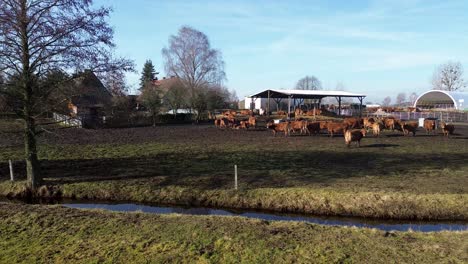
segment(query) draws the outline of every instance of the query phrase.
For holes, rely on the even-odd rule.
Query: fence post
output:
[[[11,181],[14,181],[14,177],[13,164],[12,160],[9,160],[9,164],[10,176]]]
[[[238,176],[237,169],[237,165],[234,165],[235,183],[235,190],[239,189],[238,188]]]

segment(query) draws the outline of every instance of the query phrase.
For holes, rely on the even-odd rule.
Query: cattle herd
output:
[[[355,142],[359,148],[361,139],[371,130],[374,136],[379,137],[382,130],[401,131],[405,135],[411,135],[415,136],[419,125],[418,121],[408,121],[400,120],[390,116],[381,118],[375,117],[367,117],[363,118],[349,117],[345,118],[341,121],[312,121],[301,118],[296,115],[296,120],[292,121],[285,121],[281,120],[280,122],[267,121],[266,128],[272,131],[274,137],[278,132],[287,136],[299,133],[302,135],[317,135],[324,131],[331,137],[337,134],[342,134],[348,147],[350,146],[351,142]],[[240,115],[249,116],[247,120],[240,121],[235,118],[237,113],[235,110],[230,110],[223,113],[223,117],[215,119],[214,123],[217,128],[246,129],[253,127],[257,128],[257,119],[251,110],[241,110]],[[436,120],[425,119],[423,128],[425,129],[427,134],[436,132]],[[454,124],[446,124],[444,121],[439,124],[444,136],[452,135],[455,129]],[[321,113],[314,112],[313,115]]]

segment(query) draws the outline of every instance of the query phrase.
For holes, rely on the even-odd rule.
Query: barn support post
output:
[[[288,98],[288,118],[287,118],[289,121],[291,114],[291,95],[289,95]]]
[[[359,110],[359,117],[362,118],[362,107],[363,97],[358,97],[359,101],[360,101]]]
[[[276,110],[278,113],[279,109],[279,105],[282,100],[282,98],[273,98],[273,99],[276,103]]]
[[[341,96],[339,96],[338,99],[338,116],[341,116]]]
[[[267,107],[267,115],[269,118],[270,114],[270,90],[268,90],[268,94]]]

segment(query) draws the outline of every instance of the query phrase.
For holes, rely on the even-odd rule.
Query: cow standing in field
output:
[[[387,117],[383,119],[383,123],[386,129],[388,129],[394,131],[395,129],[395,125],[396,121],[395,118],[391,117]]]
[[[374,136],[379,137],[382,129],[383,129],[383,124],[380,122],[376,122],[371,125],[371,126],[373,133]]]
[[[417,122],[412,121],[410,122],[402,122],[402,126],[403,132],[405,135],[409,135],[410,132],[415,136],[418,126],[419,126]]]
[[[363,118],[363,125],[365,129],[373,128],[372,127],[372,125],[376,122],[375,118],[371,117],[365,117],[367,118]]]
[[[356,129],[352,129],[354,130],[347,130],[344,135],[345,141],[346,144],[349,149],[351,142],[355,141],[356,142],[358,147],[360,147],[360,142],[362,138],[366,136],[367,131],[366,129],[362,129],[358,130]]]
[[[274,136],[276,136],[276,133],[279,132],[284,132],[284,135],[287,136],[289,135],[290,129],[290,123],[288,122],[284,122],[276,124],[272,122],[268,122],[266,126],[266,128],[272,130]]]
[[[335,133],[344,133],[348,129],[348,125],[344,123],[340,123],[331,122],[327,123],[327,130],[330,135],[330,137],[333,137]]]
[[[343,121],[343,123],[347,125],[347,127],[351,129],[358,128],[362,128],[362,123],[363,123],[361,118],[356,118],[352,117],[350,118],[345,118]]]
[[[249,117],[248,122],[249,127],[253,127],[256,128],[256,117],[252,115],[252,116]]]
[[[304,134],[310,134],[307,129],[307,121],[303,120],[301,121],[294,121],[290,122],[290,130],[291,132],[295,132],[299,131],[301,135]]]
[[[319,122],[308,122],[307,125],[307,130],[309,135],[314,134],[314,135],[318,135],[320,133],[321,127],[321,123]]]
[[[221,122],[221,120],[219,119],[215,119],[214,122],[214,124],[216,128],[220,128]]]
[[[445,122],[441,122],[440,126],[445,137],[446,136],[453,135],[454,129],[455,131],[455,126],[452,124],[446,124]]]
[[[425,119],[424,122],[424,126],[423,124],[425,131],[426,129],[426,134],[432,133],[436,133],[435,132],[436,125],[435,120],[431,120]]]

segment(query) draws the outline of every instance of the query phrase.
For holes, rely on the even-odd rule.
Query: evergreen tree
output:
[[[142,91],[147,84],[149,82],[153,81],[158,73],[156,72],[153,64],[151,60],[147,60],[144,65],[142,72],[142,75],[140,79],[140,86],[139,90]]]

